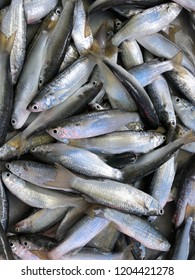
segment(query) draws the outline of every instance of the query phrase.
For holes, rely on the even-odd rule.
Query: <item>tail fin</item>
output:
[[[0,51],[4,51],[8,53],[12,53],[11,52],[14,42],[16,33],[14,33],[9,37],[7,37],[1,30],[0,32]]]
[[[59,164],[57,162],[55,165],[56,171],[56,175],[53,181],[51,181],[47,182],[47,185],[50,186],[61,189],[62,190],[67,188],[70,189],[71,187],[71,183],[76,175],[75,175],[68,170]]]
[[[185,134],[185,135],[180,138],[180,139],[183,143],[183,145],[190,143],[195,142],[195,136],[192,129],[191,131],[190,129],[190,131]]]
[[[179,52],[173,57],[171,59],[172,64],[175,65],[176,64],[177,65],[181,65],[182,61],[183,55],[182,51]]]

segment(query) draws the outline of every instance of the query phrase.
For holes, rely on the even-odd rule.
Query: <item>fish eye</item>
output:
[[[55,134],[59,133],[58,132],[57,129],[54,129],[53,132]]]
[[[39,84],[42,84],[43,82],[43,80],[41,78],[39,81]]]
[[[61,13],[60,9],[56,9],[56,14],[58,15],[62,14]]]
[[[166,140],[166,136],[161,137],[164,139],[162,140]]]
[[[35,147],[31,149],[31,151],[35,151]]]
[[[16,122],[15,118],[14,120],[13,118],[11,121],[12,124],[15,124]]]
[[[17,232],[19,232],[20,231],[18,227],[16,227],[15,230]]]
[[[92,84],[95,86],[96,84],[97,86],[97,81],[94,81]]]
[[[37,110],[38,108],[38,106],[37,105],[33,105],[32,108],[33,110]]]
[[[9,170],[10,167],[10,164],[8,163],[7,162],[6,166]]]
[[[25,240],[23,244],[25,245],[23,246],[25,246],[29,245],[28,244],[27,240],[26,242]]]
[[[176,125],[175,121],[171,121],[171,125],[174,126]]]
[[[175,99],[178,104],[180,102],[180,98],[177,98]]]
[[[164,213],[164,209],[160,209],[159,211],[159,215],[163,215]]]
[[[11,175],[8,171],[6,174],[7,178],[8,177]]]
[[[8,244],[12,247],[15,245],[13,244],[15,243],[11,242]]]

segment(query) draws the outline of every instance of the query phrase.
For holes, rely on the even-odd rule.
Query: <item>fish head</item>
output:
[[[23,177],[24,173],[26,176],[28,173],[28,169],[26,164],[24,163],[26,162],[20,161],[13,161],[11,162],[6,164],[6,168],[14,174],[19,177]]]
[[[176,112],[181,111],[179,112],[184,111],[188,108],[188,102],[182,98],[181,98],[177,96],[173,96],[172,99],[173,105]]]
[[[50,144],[46,145],[42,145],[34,147],[29,151],[33,154],[37,154],[41,155],[48,154],[53,151],[52,145],[48,145]]]
[[[62,142],[67,143],[68,143],[68,139],[77,139],[81,138],[80,133],[81,131],[82,133],[82,124],[79,122],[78,122],[74,124],[69,123],[71,124],[66,125],[63,127],[59,127],[48,129],[46,130],[48,134],[49,134],[56,139]]]
[[[18,248],[20,245],[19,237],[15,235],[11,236],[9,236],[8,239],[9,244],[13,252],[18,249]]]
[[[18,155],[17,148],[13,146],[8,144],[9,143],[5,143],[1,148],[0,146],[0,160],[7,160],[11,159],[16,156]]]

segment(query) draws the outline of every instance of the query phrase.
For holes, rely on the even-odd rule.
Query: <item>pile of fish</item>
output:
[[[27,260],[54,259],[92,259],[118,260],[151,259],[195,259],[195,253],[195,52],[195,2],[190,0],[165,1],[161,0],[33,0],[1,0],[0,5],[0,188],[0,259],[23,259]]]

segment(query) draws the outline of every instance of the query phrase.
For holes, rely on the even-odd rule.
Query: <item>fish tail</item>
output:
[[[184,145],[190,143],[195,142],[195,136],[193,132],[193,130],[191,130],[185,134],[181,139],[182,140]]]
[[[178,52],[175,56],[171,58],[171,61],[173,65],[181,65],[183,57],[183,54],[181,50],[180,52]]]
[[[11,36],[7,37],[1,30],[0,32],[0,51],[4,51],[8,53],[12,53],[11,52],[14,42],[16,33],[13,33]]]
[[[57,163],[55,163],[56,173],[55,179],[52,181],[47,182],[47,185],[55,187],[59,187],[61,189],[66,189],[66,188],[70,189],[71,187],[71,182],[75,176],[75,175],[65,168],[59,164]]]

